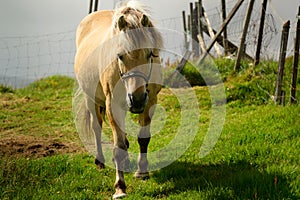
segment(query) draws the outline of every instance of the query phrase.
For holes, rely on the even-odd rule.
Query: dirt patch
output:
[[[84,151],[83,148],[74,143],[71,143],[56,141],[52,139],[44,139],[26,136],[20,136],[14,137],[4,138],[0,139],[0,155],[7,156],[19,157],[34,158],[38,158],[56,155],[58,154],[73,153],[80,152]]]

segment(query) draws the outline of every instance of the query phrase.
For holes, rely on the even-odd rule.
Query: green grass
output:
[[[241,64],[241,69],[238,73],[234,71],[235,60],[220,58],[212,61],[207,61],[196,69],[193,63],[187,63],[182,72],[183,76],[188,80],[191,86],[201,85],[200,86],[217,84],[220,80],[216,74],[216,70],[217,68],[221,75],[221,79],[225,84],[226,90],[227,102],[232,103],[236,106],[239,104],[244,105],[246,104],[251,105],[255,104],[258,105],[270,103],[275,93],[275,86],[277,78],[278,63],[274,61],[261,61],[259,65],[256,66],[243,60]],[[286,92],[285,102],[289,103],[293,61],[292,57],[286,58],[282,88],[282,90]],[[297,86],[297,95],[296,99],[300,99],[300,88]],[[299,78],[297,84],[300,84],[300,80]],[[207,77],[205,81],[203,77]],[[170,66],[174,68],[176,66]]]
[[[90,157],[83,154],[74,156],[68,155],[61,155],[35,160],[28,160],[24,159],[14,160],[9,159],[1,160],[1,199],[64,199],[102,199],[103,195],[107,197],[111,195],[112,191],[113,179],[109,178],[114,175],[112,170],[104,170],[100,173],[97,171]]]
[[[230,99],[226,107],[226,121],[221,135],[214,149],[204,158],[199,157],[200,149],[211,120],[211,113],[209,93],[207,87],[194,87],[199,104],[200,117],[197,134],[188,150],[176,161],[167,167],[151,172],[151,178],[146,181],[138,181],[134,179],[132,173],[127,173],[125,177],[127,186],[128,199],[300,199],[300,131],[300,105],[276,106],[269,99],[262,101],[261,93],[256,93],[256,87],[251,90],[242,90],[237,84],[252,87],[257,83],[251,83],[258,75],[265,79],[257,78],[262,87],[267,87],[267,83],[274,79],[272,66],[267,73],[263,74],[262,68],[254,69],[247,65],[239,74],[230,73],[231,65],[225,61],[219,68],[222,73],[226,88],[228,97],[236,93],[242,93]],[[110,199],[114,191],[113,185],[115,176],[115,170],[108,167],[104,170],[98,171],[93,163],[93,157],[83,152],[74,154],[58,155],[39,159],[2,156],[0,162],[0,199]],[[0,123],[1,137],[12,137],[12,135],[27,135],[45,138],[51,137],[61,141],[70,141],[80,145],[73,122],[71,110],[71,99],[74,81],[69,78],[55,76],[34,83],[27,88],[15,90],[7,89],[1,89],[1,106]],[[159,149],[172,140],[179,124],[180,106],[177,100],[168,88],[164,88],[159,97],[159,104],[164,108],[167,115],[163,129],[152,137],[149,148],[151,152]],[[129,138],[131,152],[138,152],[136,137],[132,134]],[[105,126],[109,134],[107,122]],[[243,99],[238,97],[244,95]]]
[[[77,139],[77,135],[76,130],[73,125],[73,117],[71,112],[72,106],[72,97],[74,82],[73,78],[69,78],[60,76],[53,76],[33,83],[26,88],[14,90],[10,89],[1,89],[1,102],[0,107],[1,111],[0,116],[1,123],[0,130],[0,137],[6,137],[12,135],[43,137],[50,137],[59,139],[60,138],[66,141],[73,141]]]

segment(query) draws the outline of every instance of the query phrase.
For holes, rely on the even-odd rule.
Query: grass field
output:
[[[230,69],[223,72],[228,102],[226,106],[226,121],[221,135],[214,149],[204,158],[199,158],[199,151],[210,123],[211,117],[210,99],[207,87],[193,87],[197,97],[201,114],[198,126],[199,130],[190,147],[177,161],[162,169],[151,172],[151,178],[146,181],[138,181],[133,178],[133,173],[127,173],[125,177],[127,185],[127,199],[300,199],[300,108],[298,104],[294,105],[279,106],[272,103],[268,94],[272,92],[267,84],[275,80],[270,72],[275,73],[270,68],[263,68],[269,72],[263,75],[262,80],[262,67],[254,70],[249,67],[245,67],[244,71],[238,74],[227,73]],[[73,124],[72,107],[72,95],[74,83],[73,79],[59,76],[55,76],[38,81],[23,89],[14,90],[1,86],[0,107],[0,145],[1,149],[0,172],[0,199],[110,199],[114,191],[113,187],[115,171],[108,167],[100,171],[94,166],[94,158],[88,154],[81,144]],[[169,89],[164,88],[159,97],[159,104],[165,109],[167,114],[172,113],[167,119],[161,132],[152,137],[149,148],[153,151],[162,147],[171,140],[178,125],[178,114],[181,108]],[[137,152],[138,146],[135,136],[129,136],[130,151]],[[264,88],[263,92],[256,88],[257,84]],[[108,131],[108,124],[103,128]]]

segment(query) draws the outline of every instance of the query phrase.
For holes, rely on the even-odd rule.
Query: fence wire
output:
[[[2,84],[16,88],[23,87],[27,85],[35,80],[52,75],[60,74],[61,75],[74,76],[73,68],[75,52],[75,29],[57,33],[41,35],[26,36],[10,37],[0,36],[0,84]],[[283,21],[270,5],[266,13],[266,17],[264,29],[263,41],[261,53],[261,57],[265,59],[278,59],[278,52],[280,45],[280,40]],[[168,29],[178,31],[183,36],[180,38],[176,37],[172,34],[164,34],[165,48],[172,50],[169,52],[163,52],[164,63],[169,63],[181,58],[184,54],[186,49],[183,31],[183,25],[181,13],[178,13],[178,17],[159,20],[156,25],[164,29]],[[255,3],[248,31],[246,42],[246,50],[248,54],[254,56],[259,26],[261,7],[262,1],[255,1]],[[247,7],[245,2],[228,25],[228,39],[238,47],[243,28],[243,24]],[[212,27],[217,31],[220,27],[222,22],[221,17],[221,4],[217,7],[206,10]],[[296,31],[296,18],[291,20],[291,27],[287,55],[291,55],[293,51],[294,38]],[[228,14],[237,1],[234,0],[226,1],[227,13]],[[205,35],[205,43],[209,44],[211,39]],[[215,54],[214,48],[211,53]],[[186,11],[187,15],[190,12]]]

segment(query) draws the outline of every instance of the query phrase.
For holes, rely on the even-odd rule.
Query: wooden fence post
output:
[[[190,26],[191,30],[190,29],[191,33],[191,39],[192,37],[191,44],[192,48],[193,56],[198,56],[199,54],[199,48],[198,48],[199,46],[197,40],[198,40],[197,35],[197,29],[196,27],[198,22],[197,21],[196,15],[194,14],[198,14],[194,12],[194,9],[192,1],[190,4],[190,20],[191,18],[190,24],[191,22]],[[197,3],[195,9],[196,11],[197,13]]]
[[[289,33],[290,25],[290,21],[288,21],[284,23],[282,33],[280,50],[279,59],[278,70],[276,86],[275,97],[274,99],[276,104],[278,101],[279,103],[283,101],[281,99],[282,91],[282,85],[284,70],[285,61],[286,53],[287,46]]]
[[[95,13],[98,9],[98,0],[95,0],[94,11]]]
[[[225,27],[223,33],[223,43],[224,53],[226,57],[228,54],[228,43],[227,39],[228,41],[227,36],[227,27]],[[224,22],[226,18],[226,4],[225,0],[221,0],[222,16],[222,21]]]
[[[191,39],[192,52],[195,53],[196,43],[194,42],[195,34],[194,18],[193,4],[191,1],[190,6],[190,31],[191,37],[192,41]]]
[[[194,12],[193,11],[194,16],[194,20],[193,24],[194,28],[194,33],[195,31],[193,41],[195,41],[195,46],[194,55],[197,57],[199,57],[200,53],[198,52],[200,52],[200,48],[198,39],[197,34],[198,36],[198,29],[197,27],[199,22],[198,21],[199,17],[198,16],[198,2],[195,2],[195,9],[193,10]]]
[[[180,73],[183,69],[185,65],[189,59],[192,53],[191,51],[187,50],[186,51],[183,57],[180,62],[176,68],[176,70]]]
[[[201,53],[201,49],[202,49],[202,53],[205,53],[206,51],[206,49],[204,39],[203,37],[202,22],[203,11],[202,0],[199,0],[198,3],[198,37],[197,35],[198,39],[198,40],[200,44],[199,54]]]
[[[187,28],[188,32],[188,33],[190,36],[191,38],[191,17],[192,16],[188,15],[188,30]]]
[[[184,45],[186,51],[188,48],[187,34],[187,30],[186,19],[185,11],[182,11],[183,26],[184,34]]]
[[[258,65],[260,61],[261,44],[262,44],[263,33],[265,20],[265,16],[267,7],[267,4],[268,0],[263,0],[262,8],[261,12],[260,25],[259,29],[257,45],[255,57],[254,62],[255,65]]]
[[[286,97],[285,99],[286,95],[286,92],[285,91],[281,91],[281,98],[279,100],[279,104],[285,106],[285,101]]]
[[[296,94],[297,76],[298,70],[299,56],[299,52],[300,34],[300,7],[299,5],[298,12],[297,21],[296,34],[294,50],[293,67],[292,81],[291,88],[291,93],[290,102],[291,104],[296,103]]]
[[[90,0],[89,10],[89,14],[92,13],[93,7],[93,0]]]
[[[90,0],[89,9],[89,14],[98,10],[98,0]],[[94,9],[93,7],[94,4]]]
[[[245,45],[246,38],[249,24],[253,8],[254,2],[256,0],[250,0],[249,4],[248,5],[247,11],[244,23],[242,36],[241,37],[240,46],[238,50],[237,58],[235,64],[234,70],[237,71],[240,69],[240,65],[241,59],[245,51],[244,49]]]

